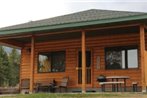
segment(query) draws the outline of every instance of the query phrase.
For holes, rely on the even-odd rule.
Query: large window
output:
[[[50,52],[46,53],[48,52],[44,53],[39,53],[38,58],[39,62],[38,60],[38,72],[64,72],[65,70],[65,52],[64,51],[61,51],[57,52]]]
[[[120,47],[106,48],[105,51],[106,69],[123,69],[134,68],[138,68],[138,51],[137,47],[133,47],[135,46],[131,47]]]

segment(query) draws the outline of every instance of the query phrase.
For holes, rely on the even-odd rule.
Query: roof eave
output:
[[[84,26],[95,25],[105,24],[110,23],[123,22],[127,21],[142,20],[147,19],[147,14],[144,15],[134,16],[115,18],[111,19],[99,20],[88,21],[72,23],[61,24],[48,26],[42,26],[38,27],[24,28],[18,29],[8,30],[4,30],[0,31],[0,36],[7,35],[16,34],[20,34],[21,31],[21,35],[22,34],[29,32],[42,31],[47,30],[62,29],[67,28],[71,28],[72,26],[72,28]]]

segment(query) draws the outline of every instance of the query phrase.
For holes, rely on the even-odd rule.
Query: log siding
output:
[[[116,75],[123,75],[130,76],[130,79],[127,80],[127,86],[131,86],[131,84],[134,80],[135,81],[139,83],[139,86],[141,86],[141,74],[140,57],[139,38],[139,32],[127,34],[126,33],[122,34],[102,35],[93,37],[90,37],[86,36],[86,49],[91,49],[92,51],[92,58],[93,58],[91,67],[92,69],[92,77],[91,81],[92,81],[91,85],[86,85],[89,87],[94,87],[92,88],[99,87],[101,86],[97,84],[96,78],[101,74],[103,74],[107,76]],[[69,87],[73,87],[73,88],[77,87],[81,87],[81,85],[78,85],[78,73],[76,69],[78,62],[77,64],[78,57],[77,52],[81,47],[81,41],[80,37],[75,39],[50,41],[46,42],[36,43],[35,46],[35,54],[34,58],[35,62],[34,67],[34,83],[38,81],[46,81],[54,78],[56,81],[60,81],[62,77],[67,76],[69,76],[70,80],[69,83]],[[139,51],[138,55],[139,61],[139,67],[134,69],[130,69],[112,70],[106,70],[105,67],[105,47],[129,46],[130,45],[138,45],[138,49]],[[51,73],[38,73],[37,71],[38,57],[38,53],[41,52],[47,52],[58,51],[62,51],[62,50],[66,51],[66,65],[65,72]],[[21,66],[20,79],[29,78],[30,78],[31,73],[30,72],[30,53],[27,49],[31,46],[29,45],[24,45],[27,47],[22,48],[22,53]],[[100,69],[97,69],[97,63],[96,59],[98,55],[100,58]],[[147,39],[147,34],[146,37]],[[146,46],[147,48],[147,43]]]

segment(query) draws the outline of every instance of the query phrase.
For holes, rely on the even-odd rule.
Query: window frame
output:
[[[105,69],[108,70],[122,70],[135,69],[139,69],[139,54],[138,45],[134,45],[132,46],[118,46],[114,47],[116,46],[112,47],[105,47],[104,52],[105,50]],[[108,69],[106,63],[107,62],[106,59],[106,52],[111,50],[114,51],[118,51],[125,50],[125,68],[123,69],[124,68],[118,69]],[[128,52],[126,51],[131,50],[133,49],[137,49],[137,54],[138,66],[135,68],[129,68],[128,65]]]
[[[42,52],[38,52],[37,57],[37,73],[41,74],[44,73],[61,73],[66,72],[66,51],[64,50],[60,50],[62,51],[48,51]],[[64,71],[56,71],[58,72],[54,71],[52,71],[48,72],[50,71],[46,72],[40,72],[39,69],[39,55],[42,53],[46,54],[44,53],[50,53],[52,55],[53,53],[57,53],[55,52],[64,52],[65,54],[64,53],[65,57],[65,67],[64,65],[65,69]],[[52,61],[52,56],[51,57],[51,63]],[[52,67],[52,63],[51,66]],[[52,69],[53,68],[51,68],[51,69]]]

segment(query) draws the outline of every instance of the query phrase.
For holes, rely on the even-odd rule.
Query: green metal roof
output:
[[[134,12],[118,11],[102,10],[92,9],[90,10],[84,11],[70,14],[56,17],[51,18],[42,20],[28,22],[23,24],[15,25],[2,28],[0,28],[0,36],[4,35],[17,34],[22,34],[30,32],[34,32],[35,34],[35,31],[50,30],[67,28],[71,28],[83,26],[86,26],[100,24],[113,23],[118,22],[129,21],[140,20],[147,19],[147,13],[138,12]]]

